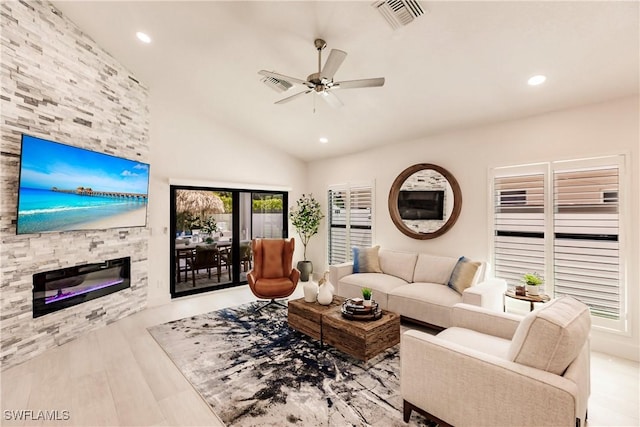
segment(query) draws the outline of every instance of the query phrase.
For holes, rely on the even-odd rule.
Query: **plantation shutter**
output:
[[[494,215],[494,239],[493,246],[494,250],[493,259],[496,277],[505,279],[509,285],[516,286],[524,273],[537,273],[544,277],[545,273],[545,200],[544,194],[545,182],[545,172],[533,172],[520,175],[494,176],[494,193],[493,197]]]
[[[372,243],[372,211],[373,203],[372,199],[373,189],[371,184],[364,184],[360,185],[350,185],[330,188],[328,192],[329,212],[328,260],[329,266],[351,260],[351,248],[355,246],[360,247],[369,247]]]
[[[592,314],[616,320],[620,319],[621,311],[621,283],[619,208],[619,168],[617,165],[594,168],[558,169],[554,171],[554,260],[555,296],[572,295],[591,307]]]
[[[348,246],[347,231],[347,191],[345,187],[344,189],[330,189],[328,193],[329,197],[328,203],[329,209],[329,228],[328,261],[329,265],[341,263],[347,261],[347,250]]]
[[[370,247],[372,243],[372,190],[370,186],[368,187],[355,187],[351,188],[349,196],[350,203],[349,240],[349,249],[353,247]],[[351,253],[349,253],[349,260],[351,257]]]
[[[544,279],[546,293],[553,297],[570,295],[590,306],[594,325],[621,331],[628,331],[625,265],[625,225],[628,220],[625,216],[627,202],[624,189],[628,178],[625,173],[625,155],[577,160],[551,162],[543,164],[497,168],[492,171],[493,181],[492,203],[493,213],[492,261],[495,266],[495,276],[506,280],[512,286],[518,283],[524,272],[538,272]]]

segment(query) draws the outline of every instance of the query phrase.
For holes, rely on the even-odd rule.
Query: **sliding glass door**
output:
[[[251,238],[280,238],[285,236],[284,227],[287,222],[285,204],[285,194],[269,192],[255,193],[251,193]]]
[[[252,267],[251,239],[260,237],[273,238],[287,237],[287,192],[281,192],[178,186],[170,186],[170,197],[172,233],[173,238],[170,245],[171,255],[171,296],[175,297],[246,284],[246,276]]]

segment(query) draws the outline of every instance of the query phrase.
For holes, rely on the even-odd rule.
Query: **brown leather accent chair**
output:
[[[247,275],[250,288],[253,294],[260,299],[267,299],[271,301],[257,309],[257,312],[272,304],[286,306],[275,299],[289,297],[294,291],[299,280],[300,273],[297,269],[292,267],[292,259],[296,240],[292,239],[256,239],[252,240],[253,268]]]

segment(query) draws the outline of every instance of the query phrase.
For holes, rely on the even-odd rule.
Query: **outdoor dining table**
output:
[[[175,254],[177,278],[177,282],[181,282],[180,272],[184,271],[184,281],[187,282],[188,280],[187,259],[193,259],[196,246],[202,245],[202,246],[210,244],[203,242],[197,243],[179,243],[175,244]],[[231,246],[232,242],[230,241],[219,241],[215,243],[218,250],[226,251]],[[185,260],[184,270],[181,270],[180,265],[180,260]]]

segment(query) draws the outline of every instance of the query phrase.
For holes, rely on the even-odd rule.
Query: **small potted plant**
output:
[[[372,291],[371,289],[367,287],[363,287],[361,291],[362,292],[363,300],[363,305],[369,308],[372,304]]]
[[[534,272],[535,273],[528,273],[524,274],[521,280],[527,287],[527,293],[532,296],[538,296],[540,292],[539,288],[544,282],[542,278],[538,273]]]

